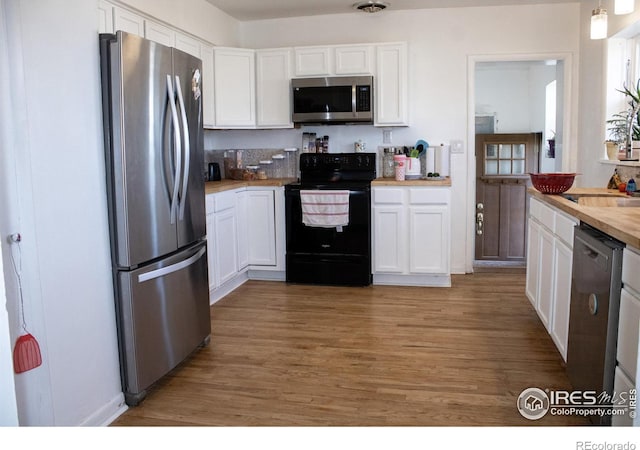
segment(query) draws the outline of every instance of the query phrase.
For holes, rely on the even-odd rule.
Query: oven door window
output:
[[[366,191],[350,191],[349,202],[349,224],[339,231],[335,228],[310,227],[302,224],[302,212],[299,191],[295,190],[287,193],[287,252],[292,253],[317,254],[362,255],[368,255],[370,247],[370,193]]]

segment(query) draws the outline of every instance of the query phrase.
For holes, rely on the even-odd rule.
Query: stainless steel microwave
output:
[[[346,76],[344,77],[303,78],[291,79],[293,108],[292,119],[293,123],[313,124],[373,123],[373,76]]]

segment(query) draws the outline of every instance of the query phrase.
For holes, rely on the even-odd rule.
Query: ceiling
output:
[[[241,21],[258,20],[278,18],[347,13],[360,14],[368,14],[354,10],[353,5],[357,0],[206,0],[211,4],[235,18]],[[486,6],[497,6],[535,4],[552,4],[578,2],[582,0],[383,0],[391,5],[385,11],[430,8],[440,8]],[[384,11],[376,14],[384,14]]]

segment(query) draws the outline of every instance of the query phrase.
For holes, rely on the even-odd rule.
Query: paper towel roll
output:
[[[442,145],[438,147],[438,154],[436,158],[436,170],[441,176],[446,177],[450,176],[450,145]]]
[[[426,152],[426,172],[428,173],[432,172],[430,173],[436,172],[435,165],[435,158],[436,148],[431,146],[430,146],[425,150]]]

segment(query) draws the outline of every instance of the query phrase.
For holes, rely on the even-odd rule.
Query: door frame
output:
[[[467,212],[465,273],[473,273],[473,266],[475,255],[475,200],[476,196],[475,117],[475,101],[476,95],[475,78],[476,64],[483,62],[519,62],[549,60],[558,60],[564,62],[564,72],[563,119],[563,140],[562,167],[564,171],[576,172],[577,162],[577,116],[574,117],[573,111],[577,111],[577,80],[573,79],[578,75],[573,66],[574,62],[571,52],[555,52],[553,53],[512,54],[489,54],[469,55],[467,67],[467,161]]]

